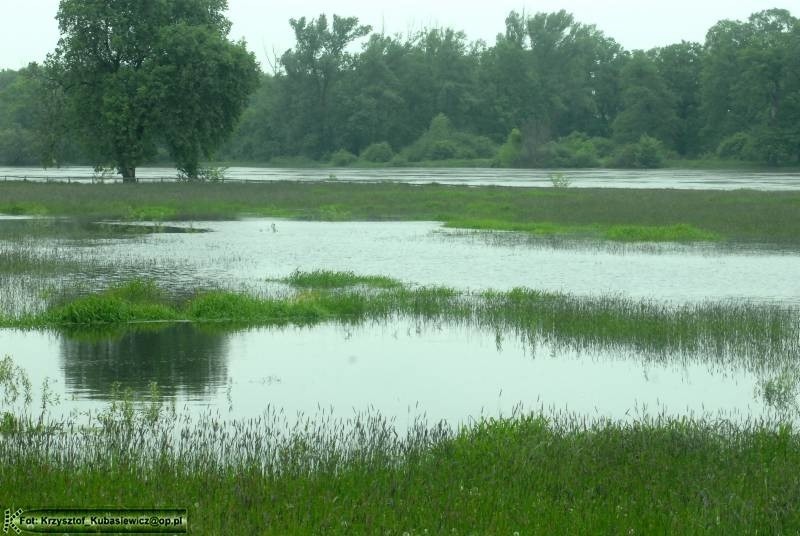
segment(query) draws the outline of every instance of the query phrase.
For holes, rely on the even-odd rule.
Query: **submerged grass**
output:
[[[123,397],[89,420],[43,421],[7,412],[0,442],[0,475],[6,504],[29,505],[57,504],[63,508],[101,505],[112,508],[186,507],[193,534],[217,534],[273,534],[788,534],[800,531],[800,482],[795,471],[800,462],[800,435],[791,426],[755,422],[734,428],[726,420],[647,418],[624,423],[601,420],[592,422],[570,415],[520,412],[509,418],[487,418],[459,428],[417,420],[404,431],[379,415],[365,413],[344,421],[323,414],[289,421],[283,413],[268,409],[260,418],[230,422],[209,414],[197,420],[164,407],[156,393],[143,403]]]
[[[304,183],[287,181],[256,184],[187,184],[165,183],[129,185],[107,185],[7,182],[0,183],[0,212],[27,213],[136,220],[181,219],[186,220],[232,218],[249,215],[299,218],[309,220],[418,220],[456,223],[495,222],[489,227],[539,232],[609,231],[615,240],[722,240],[800,245],[800,192],[723,191],[591,188],[518,188],[399,184],[395,183],[359,184],[343,182]],[[625,229],[644,227],[646,235]]]
[[[0,274],[7,275],[16,274],[39,275],[47,275],[79,271],[82,264],[58,248],[52,248],[46,252],[30,245],[18,245],[0,244]]]

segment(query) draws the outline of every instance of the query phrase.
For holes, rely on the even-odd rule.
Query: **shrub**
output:
[[[717,156],[727,159],[750,160],[754,160],[754,141],[751,135],[744,132],[739,132],[722,140],[717,149]]]
[[[458,131],[453,127],[449,119],[443,114],[439,114],[432,120],[428,130],[424,133],[413,143],[403,151],[403,155],[410,161],[461,159],[492,158],[495,154],[496,148],[492,141],[485,137]]]
[[[623,145],[619,148],[612,161],[613,165],[620,168],[633,168],[648,169],[662,167],[664,159],[664,149],[662,144],[659,140],[643,134],[637,143]]]
[[[382,163],[388,162],[394,157],[394,152],[388,142],[380,142],[378,143],[373,143],[363,150],[360,155],[361,159],[369,162]]]
[[[357,160],[357,158],[354,154],[343,148],[330,155],[330,163],[334,166],[339,167],[343,167],[347,166],[351,164]]]
[[[441,160],[452,159],[456,157],[459,151],[455,143],[451,140],[443,139],[445,140],[437,140],[432,143],[428,156],[432,160]]]
[[[772,166],[794,163],[796,160],[794,156],[797,150],[797,144],[792,142],[791,138],[776,130],[765,126],[754,131],[753,134],[753,144],[752,159],[757,160],[765,164]]]
[[[505,168],[514,167],[519,165],[522,152],[522,135],[519,129],[513,128],[509,134],[506,142],[502,145],[498,151],[496,160],[498,165]]]
[[[398,153],[393,158],[390,163],[393,167],[403,167],[408,165],[408,160],[406,156],[402,154]]]
[[[574,132],[569,135],[558,140],[549,142],[534,150],[532,157],[532,164],[537,167],[558,168],[585,168],[598,167],[600,163],[597,150],[595,144],[595,140],[602,140],[602,138],[589,138],[584,133]]]

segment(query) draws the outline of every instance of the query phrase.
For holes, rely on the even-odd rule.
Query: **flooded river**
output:
[[[562,175],[571,187],[660,188],[718,190],[752,189],[769,191],[800,190],[800,173],[779,171],[680,170],[676,169],[646,170],[614,170],[604,169],[582,170],[501,169],[481,168],[417,168],[373,169],[333,168],[297,169],[277,168],[232,167],[225,171],[226,178],[230,180],[263,181],[289,180],[296,181],[310,181],[333,180],[356,182],[373,182],[390,181],[420,184],[433,183],[467,185],[528,186],[551,187],[553,175]],[[51,169],[0,167],[0,181],[6,179],[91,181],[94,173],[91,167],[70,167]],[[174,180],[178,172],[171,168],[150,167],[137,169],[137,176],[142,180]],[[106,180],[121,180],[117,175]]]

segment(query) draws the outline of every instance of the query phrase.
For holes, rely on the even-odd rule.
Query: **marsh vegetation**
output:
[[[182,184],[143,184],[121,190],[103,185],[0,182],[0,213],[143,221],[229,219],[247,215],[281,217],[322,221],[360,220],[365,221],[441,221],[456,226],[551,233],[586,233],[619,240],[720,240],[796,244],[800,239],[795,231],[800,225],[800,192],[662,190],[591,188],[510,188],[399,184],[361,184],[330,182],[305,183],[285,181],[261,184],[207,184],[191,186]]]
[[[797,449],[800,322],[797,289],[796,193],[503,188],[334,183],[74,185],[0,182],[3,210],[34,217],[0,222],[0,347],[11,356],[0,365],[2,481],[20,490],[13,500],[24,504],[51,501],[78,506],[74,498],[126,506],[159,504],[165,493],[188,506],[194,527],[212,534],[231,522],[236,510],[246,530],[267,533],[305,532],[484,532],[615,531],[745,532],[753,527],[791,533],[800,521],[788,505],[800,490],[790,473]],[[78,496],[58,483],[79,472]],[[621,281],[610,291],[597,286],[611,278]]]

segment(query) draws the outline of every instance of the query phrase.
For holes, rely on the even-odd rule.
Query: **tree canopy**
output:
[[[88,157],[97,166],[114,166],[125,180],[135,180],[135,168],[152,158],[160,148],[168,152],[178,168],[191,177],[196,175],[200,158],[208,158],[234,127],[258,81],[258,64],[243,42],[235,43],[228,39],[230,23],[225,16],[227,0],[149,0],[61,0],[57,16],[61,37],[54,53],[49,56],[46,65],[51,77],[63,90],[67,129],[78,137]]]
[[[353,163],[403,165],[410,162],[446,159],[476,160],[497,165],[561,167],[658,165],[667,158],[722,158],[772,165],[800,165],[800,21],[784,9],[757,12],[744,21],[722,20],[709,30],[704,43],[684,42],[645,51],[629,51],[594,26],[578,22],[570,13],[510,13],[493,44],[469,40],[464,33],[448,27],[430,28],[404,36],[374,32],[355,17],[325,16],[289,20],[296,44],[277,57],[271,73],[260,73],[243,43],[229,42],[224,0],[62,0],[58,16],[63,38],[45,66],[0,72],[0,163],[35,163],[42,153],[56,156],[56,162],[77,161],[112,165],[128,176],[141,162],[169,158],[189,176],[220,146],[217,156],[228,160],[290,164],[307,159],[341,165]]]

